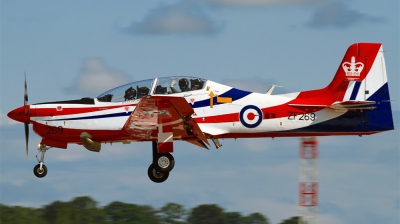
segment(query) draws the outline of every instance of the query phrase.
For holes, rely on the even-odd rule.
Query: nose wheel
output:
[[[43,144],[39,144],[38,149],[39,152],[37,153],[36,157],[38,161],[39,164],[36,165],[33,170],[34,175],[39,178],[44,178],[42,177],[46,176],[48,170],[46,166],[44,164],[44,158],[45,152],[51,148]],[[38,155],[41,154],[40,156],[40,160],[38,156]]]
[[[34,167],[33,171],[35,176],[39,178],[41,178],[45,176],[46,176],[47,172],[47,167],[43,164],[38,164]]]

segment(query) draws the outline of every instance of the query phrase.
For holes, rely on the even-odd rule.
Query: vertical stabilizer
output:
[[[372,110],[368,110],[364,111],[365,121],[363,125],[360,125],[359,129],[367,131],[377,131],[390,130],[394,129],[390,100],[389,90],[384,55],[382,44],[378,43],[356,43],[349,47],[340,65],[334,78],[327,88],[327,91],[334,93],[337,97],[337,101],[341,102],[364,101],[370,101],[375,102],[376,108]]]
[[[355,43],[348,48],[341,62],[333,79],[329,85],[322,89],[306,91],[300,93],[295,100],[291,102],[292,104],[331,105],[331,109],[336,109],[357,110],[349,113],[358,113],[362,118],[363,122],[352,131],[369,132],[390,130],[394,129],[386,69],[383,49],[381,43]]]

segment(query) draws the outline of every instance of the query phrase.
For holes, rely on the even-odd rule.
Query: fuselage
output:
[[[30,105],[30,120],[36,133],[49,142],[53,141],[57,142],[81,144],[80,133],[87,132],[100,142],[144,141],[141,137],[131,135],[122,129],[142,97],[161,96],[165,95],[185,98],[187,102],[194,110],[192,117],[203,132],[215,138],[272,137],[301,136],[354,135],[372,134],[388,129],[387,125],[368,125],[372,122],[367,115],[370,111],[356,110],[334,110],[330,108],[310,106],[306,108],[299,108],[293,105],[300,93],[295,93],[279,95],[274,95],[250,92],[237,89],[208,80],[201,80],[203,84],[194,90],[186,91],[170,91],[172,81],[183,77],[168,77],[143,81],[139,83],[134,82],[114,89],[103,94],[96,98],[85,98],[78,100],[52,102]],[[137,89],[146,86],[149,90],[140,97],[136,89],[135,97],[126,98],[126,90],[131,87]],[[387,116],[391,116],[390,105],[387,112]],[[190,80],[194,80],[199,78],[186,77]],[[166,89],[160,93],[160,86]],[[179,140],[179,136],[174,136],[174,140]],[[111,94],[113,99],[108,98]],[[334,102],[325,102],[329,104]]]
[[[165,182],[175,163],[173,156],[173,141],[182,140],[208,150],[211,140],[218,149],[221,145],[218,139],[235,138],[316,136],[366,135],[394,129],[383,49],[381,43],[355,43],[348,48],[331,82],[324,88],[293,93],[272,95],[273,87],[265,94],[242,90],[224,85],[205,79],[193,77],[167,77],[150,79],[131,83],[111,89],[95,98],[83,98],[79,100],[72,100],[43,103],[28,105],[27,85],[25,80],[24,106],[7,113],[9,117],[23,123],[25,127],[26,153],[28,157],[29,124],[33,124],[33,130],[42,138],[38,148],[41,155],[34,169],[34,173],[39,179],[47,175],[47,168],[44,164],[44,153],[52,147],[65,148],[71,143],[80,145],[93,152],[100,152],[102,143],[121,142],[127,144],[137,141],[151,141],[153,158],[148,170],[149,179],[157,183]]]

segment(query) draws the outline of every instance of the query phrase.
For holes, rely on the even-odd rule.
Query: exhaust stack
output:
[[[80,138],[83,143],[83,145],[87,150],[95,152],[99,152],[101,149],[101,142],[95,141],[94,141],[92,136],[86,132],[82,132],[80,136]]]

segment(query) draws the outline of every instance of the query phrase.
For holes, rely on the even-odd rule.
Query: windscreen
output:
[[[120,102],[134,100],[139,99],[150,94],[150,90],[152,86],[153,80],[154,79],[148,79],[150,80],[146,80],[135,82],[134,82],[117,87],[106,92],[98,96],[97,99],[102,102]]]

